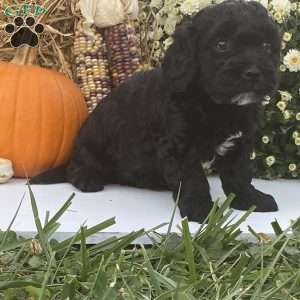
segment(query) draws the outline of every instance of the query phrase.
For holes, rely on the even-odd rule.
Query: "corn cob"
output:
[[[107,43],[108,50],[110,63],[110,67],[112,82],[112,86],[115,87],[119,85],[141,68],[141,55],[139,51],[140,48],[138,39],[135,34],[135,29],[131,24],[127,23],[123,23],[104,29],[104,36]]]
[[[111,80],[109,70],[109,65],[106,45],[101,32],[94,33],[94,36],[86,34],[83,30],[78,29],[76,32],[74,44],[74,50],[76,66],[76,78],[86,100],[89,112],[92,112],[97,105],[111,90]]]

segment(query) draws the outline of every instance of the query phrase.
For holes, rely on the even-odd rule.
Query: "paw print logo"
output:
[[[38,35],[44,32],[44,27],[41,23],[36,24],[36,22],[34,18],[30,16],[26,17],[25,21],[24,18],[19,16],[18,16],[14,18],[13,23],[10,23],[5,26],[5,31],[10,34],[11,34],[11,37],[10,42],[12,47],[17,48],[23,45],[27,45],[31,47],[36,47],[38,44],[39,40]]]

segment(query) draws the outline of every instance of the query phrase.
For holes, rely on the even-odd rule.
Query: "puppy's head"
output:
[[[267,10],[257,2],[247,2],[236,0],[230,0],[217,5],[206,8],[193,17],[187,20],[177,27],[174,37],[175,41],[168,50],[162,65],[164,75],[171,89],[176,92],[182,92],[192,85],[194,89],[200,86],[216,104],[225,104],[244,105],[262,101],[264,96],[274,94],[278,84],[278,67],[280,59],[280,45],[281,41],[279,31],[275,24],[268,15]]]

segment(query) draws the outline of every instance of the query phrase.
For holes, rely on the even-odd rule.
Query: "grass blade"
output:
[[[56,223],[65,212],[72,204],[72,201],[75,196],[75,193],[72,193],[65,203],[63,205],[57,212],[46,224],[44,228],[44,232],[47,232],[52,225]]]
[[[0,251],[4,251],[2,249],[6,242],[9,231],[10,231],[13,224],[18,214],[20,209],[25,196],[25,192],[22,197],[15,213],[12,220],[11,221],[5,233],[3,238],[2,239],[0,247]]]
[[[32,191],[30,184],[26,185],[28,186],[31,203],[34,219],[38,233],[38,234],[43,251],[44,251],[48,261],[49,264],[50,262],[52,251],[50,246],[43,231],[43,230],[40,218],[39,219],[39,214],[36,202],[35,197]],[[53,260],[51,261],[55,263],[55,260]]]
[[[46,287],[51,274],[51,268],[54,262],[55,258],[55,253],[54,251],[51,255],[50,262],[49,262],[47,271],[45,275],[41,290],[40,295],[38,299],[39,300],[45,300],[46,298]]]
[[[113,217],[86,230],[85,234],[86,238],[115,224],[115,218]],[[59,243],[53,247],[54,252],[55,251],[59,251],[62,250],[67,247],[68,247],[69,243],[73,240],[73,237],[70,238],[65,240]],[[78,242],[81,238],[81,237],[79,234],[74,240],[74,242]]]
[[[192,237],[190,232],[189,230],[188,221],[186,217],[182,220],[182,230],[184,243],[185,249],[186,260],[188,263],[189,268],[189,272],[191,277],[192,282],[196,281],[197,279],[195,263],[193,251]]]
[[[88,253],[86,245],[86,239],[85,232],[86,228],[85,227],[81,227],[81,245],[80,249],[81,259],[81,269],[80,280],[82,281],[86,281],[88,272]]]

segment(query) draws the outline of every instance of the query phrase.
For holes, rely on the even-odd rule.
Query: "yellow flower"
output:
[[[289,92],[285,91],[279,91],[279,92],[281,96],[281,100],[284,101],[291,101],[292,97],[292,96]]]
[[[300,71],[300,51],[296,49],[290,49],[286,55],[285,56],[283,60],[284,65],[288,68],[290,72],[296,72]]]
[[[285,72],[287,70],[286,66],[282,64],[281,66],[280,64],[280,70],[281,72]]]
[[[271,167],[275,162],[276,160],[274,156],[268,156],[265,160],[265,161],[267,165],[267,166]]]
[[[291,115],[290,111],[287,110],[283,112],[284,119],[286,120],[290,119]]]
[[[293,164],[289,164],[288,168],[290,169],[288,170],[292,172],[295,171],[297,168],[296,164],[292,163]]]
[[[297,137],[295,140],[295,144],[298,146],[300,146],[300,137]]]
[[[276,22],[280,24],[283,23],[283,15],[279,12],[275,12],[273,16]]]
[[[262,141],[264,144],[268,144],[270,141],[269,137],[268,136],[264,136],[262,137]]]
[[[286,32],[283,34],[283,39],[285,42],[289,42],[290,41],[292,37],[292,33]]]
[[[296,114],[296,120],[300,121],[300,112]]]
[[[282,101],[280,101],[275,105],[282,111],[284,111],[285,110],[287,106],[286,102]]]
[[[286,48],[286,44],[283,40],[281,43],[281,50],[284,50]]]
[[[256,153],[254,152],[252,152],[250,156],[250,160],[254,160],[256,157]]]
[[[298,136],[299,138],[300,136],[298,131],[294,131],[292,135],[292,136],[295,140]]]

